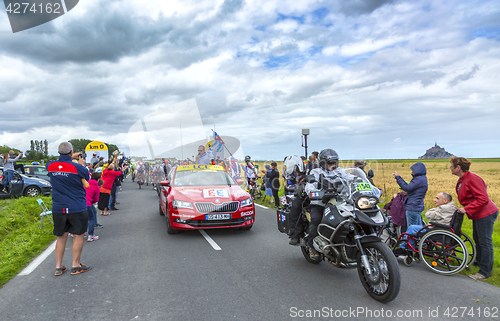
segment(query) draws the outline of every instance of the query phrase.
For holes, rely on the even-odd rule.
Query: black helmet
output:
[[[319,156],[320,166],[323,170],[326,170],[326,164],[333,164],[337,165],[333,168],[337,168],[339,159],[338,154],[332,149],[325,149],[320,152]]]
[[[246,157],[245,155],[245,161],[247,162],[251,160],[251,158],[248,154]]]

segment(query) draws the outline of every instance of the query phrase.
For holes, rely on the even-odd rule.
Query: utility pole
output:
[[[302,144],[302,147],[305,147],[305,154],[306,160],[308,156],[307,151],[307,136],[308,136],[310,132],[309,129],[302,129],[302,134],[304,138],[304,140]]]

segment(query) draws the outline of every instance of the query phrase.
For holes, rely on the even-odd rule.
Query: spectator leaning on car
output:
[[[81,255],[83,247],[84,234],[88,227],[88,219],[85,187],[82,183],[82,179],[89,180],[89,172],[85,166],[85,160],[81,157],[81,153],[73,154],[73,148],[71,143],[64,142],[59,145],[58,150],[60,156],[58,160],[49,162],[47,166],[52,187],[52,210],[54,222],[54,227],[53,234],[57,236],[56,247],[55,251],[56,255],[56,276],[62,275],[66,270],[62,262],[69,232],[73,234],[73,259],[71,273],[72,275],[82,273],[90,270],[90,267],[86,266],[80,262]],[[78,163],[71,162],[73,158],[78,158]]]
[[[5,153],[3,158],[3,162],[4,168],[3,167],[4,177],[4,187],[2,191],[5,193],[8,193],[8,189],[9,183],[12,178],[14,174],[14,166],[16,161],[22,156],[22,151],[17,157],[11,158],[10,156],[10,152],[14,153],[13,152],[12,149],[9,153]]]

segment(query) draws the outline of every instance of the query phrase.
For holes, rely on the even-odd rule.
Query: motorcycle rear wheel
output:
[[[386,244],[379,242],[371,242],[362,244],[370,265],[371,275],[368,275],[362,265],[360,253],[358,251],[357,264],[358,274],[363,286],[370,296],[377,301],[385,303],[394,300],[398,295],[400,288],[401,279],[398,262],[397,262],[396,258]]]

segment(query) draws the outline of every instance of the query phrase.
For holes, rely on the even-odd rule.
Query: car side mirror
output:
[[[241,179],[237,179],[237,184],[240,185],[244,183],[245,182]]]
[[[367,177],[369,178],[373,178],[374,176],[374,172],[371,168],[368,172]]]
[[[168,180],[164,180],[160,182],[160,185],[163,186],[170,186],[170,182]]]

